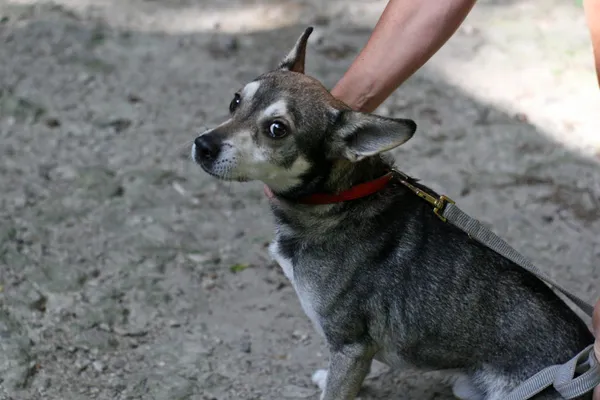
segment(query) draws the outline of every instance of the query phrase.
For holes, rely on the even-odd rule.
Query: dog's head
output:
[[[410,120],[389,118],[353,111],[346,105],[333,97],[320,82],[304,74],[305,56],[308,38],[313,28],[308,28],[300,37],[293,48],[276,69],[261,76],[246,85],[234,95],[229,106],[230,118],[215,128],[207,131],[196,138],[192,150],[192,157],[208,173],[220,179],[239,181],[259,180],[265,183],[276,193],[284,194],[324,179],[335,163],[355,163],[396,147],[410,139],[416,130],[416,124]]]

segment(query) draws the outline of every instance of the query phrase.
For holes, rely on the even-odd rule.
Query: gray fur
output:
[[[409,366],[426,370],[448,370],[458,374],[453,393],[467,400],[500,400],[519,383],[548,365],[565,362],[594,341],[588,328],[562,300],[542,282],[510,261],[472,240],[465,233],[435,217],[430,206],[395,179],[384,190],[361,199],[330,205],[302,205],[297,199],[315,192],[338,192],[360,183],[380,177],[392,168],[392,163],[380,153],[409,139],[415,131],[415,122],[356,113],[330,95],[319,82],[302,74],[308,30],[281,65],[293,66],[296,72],[282,68],[259,77],[248,99],[243,98],[229,121],[197,138],[193,153],[194,159],[208,172],[221,179],[238,180],[258,179],[270,185],[275,193],[271,206],[277,226],[276,235],[270,250],[294,286],[303,308],[328,343],[331,355],[328,373],[317,372],[313,380],[324,388],[322,400],[355,399],[373,358],[398,368]],[[290,132],[283,137],[275,139],[268,136],[269,120],[263,121],[265,109],[277,101],[285,102],[284,115],[276,116],[286,122]],[[547,390],[535,399],[560,399],[556,392]],[[429,190],[414,180],[413,184]]]

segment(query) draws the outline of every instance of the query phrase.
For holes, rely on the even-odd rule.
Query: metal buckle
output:
[[[401,177],[400,182],[412,191],[418,196],[422,198],[433,206],[434,208],[433,212],[444,222],[448,221],[442,214],[445,207],[448,203],[455,204],[455,202],[447,196],[443,195],[437,198],[421,189],[416,187],[408,182],[409,176],[400,171],[394,169],[393,171],[397,173]]]
[[[437,200],[435,205],[434,206],[434,213],[444,222],[448,221],[447,220],[442,214],[445,208],[448,203],[455,204],[455,202],[451,199],[444,195],[441,195]]]

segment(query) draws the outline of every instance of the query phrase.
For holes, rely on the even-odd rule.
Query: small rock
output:
[[[297,331],[297,330],[292,333],[292,338],[293,338],[300,341],[304,341],[308,339],[308,334],[304,333],[305,332]]]
[[[552,223],[554,220],[554,216],[552,215],[544,215],[546,216],[542,216],[542,218],[543,222],[548,223]]]
[[[92,366],[97,372],[101,372],[105,370],[106,367],[105,366],[102,362],[98,361],[94,361],[92,364]]]
[[[31,303],[30,306],[32,309],[37,310],[41,312],[45,312],[46,311],[47,301],[48,300],[46,296],[42,295],[40,295],[40,297],[36,300]]]
[[[118,185],[113,188],[113,190],[109,194],[110,197],[122,197],[125,193],[125,189],[122,185]]]
[[[130,127],[132,123],[132,121],[128,119],[124,118],[120,118],[112,121],[108,124],[115,130],[116,133],[120,133]]]
[[[69,165],[62,165],[55,168],[48,172],[48,174],[51,180],[71,180],[76,178],[78,174],[75,168]]]
[[[126,363],[125,361],[121,359],[118,359],[114,361],[113,366],[114,369],[121,369],[125,367]]]
[[[77,360],[74,365],[78,372],[82,372],[83,371],[88,367],[90,363],[89,360],[85,360],[79,359],[81,360]]]
[[[242,337],[240,345],[240,350],[245,353],[251,353],[251,340],[250,336],[246,334]]]
[[[52,117],[49,117],[44,121],[47,127],[48,126],[50,128],[56,128],[61,126],[61,121],[56,118]]]
[[[23,195],[24,196],[19,196],[13,199],[13,206],[16,208],[22,208],[26,206],[27,204],[27,198]]]
[[[211,257],[209,255],[205,255],[198,253],[190,253],[192,254],[187,254],[186,257],[191,261],[195,263],[203,263],[210,260]]]
[[[203,279],[201,284],[203,288],[203,289],[208,290],[214,289],[216,286],[216,280],[212,278],[206,277],[208,278]]]
[[[138,103],[142,102],[142,99],[138,96],[134,94],[129,94],[127,97],[128,102],[133,103]]]

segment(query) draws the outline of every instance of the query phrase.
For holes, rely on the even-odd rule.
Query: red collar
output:
[[[362,198],[375,193],[385,188],[393,176],[393,172],[390,172],[377,179],[354,186],[349,189],[336,194],[318,193],[313,194],[300,199],[298,202],[302,204],[317,205],[332,204]],[[265,191],[269,197],[269,195],[265,187]]]

